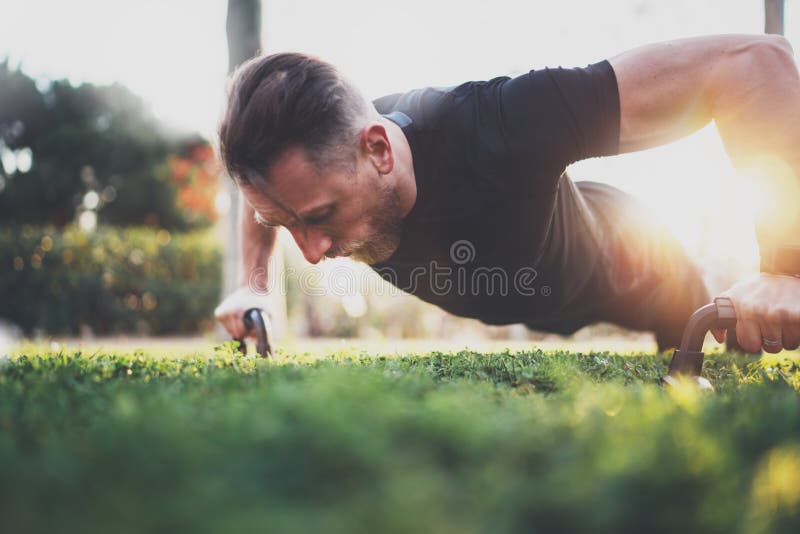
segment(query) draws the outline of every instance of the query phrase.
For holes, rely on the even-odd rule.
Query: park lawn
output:
[[[800,532],[800,363],[795,354],[754,358],[727,354],[710,354],[704,371],[718,392],[704,395],[687,386],[667,391],[656,385],[669,360],[665,355],[574,354],[558,352],[420,354],[392,358],[342,353],[318,360],[282,354],[275,362],[237,355],[227,343],[206,356],[155,358],[145,353],[22,352],[0,364],[0,532],[303,532],[493,532],[793,532]]]

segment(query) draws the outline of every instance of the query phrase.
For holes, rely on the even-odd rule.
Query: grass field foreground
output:
[[[393,358],[341,354],[314,360],[282,355],[276,362],[237,356],[228,343],[211,355],[182,358],[154,358],[144,353],[21,352],[0,364],[0,532],[455,532],[800,532],[800,360],[793,354],[757,359],[727,354],[710,355],[704,371],[718,392],[704,395],[687,386],[665,392],[656,384],[669,362],[665,355],[616,356],[608,353],[435,353]]]

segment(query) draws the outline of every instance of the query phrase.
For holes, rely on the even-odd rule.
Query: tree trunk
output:
[[[240,64],[261,53],[261,0],[228,0],[226,27],[228,50],[228,73],[232,73]],[[241,212],[240,205],[240,192],[231,179],[223,175],[224,189],[230,199],[230,207],[224,223],[225,231],[225,252],[223,270],[222,299],[237,289],[238,270],[242,260]],[[273,333],[280,337],[286,330],[286,309],[285,296],[278,289],[282,286],[276,282],[273,286],[277,289],[271,294],[269,306],[273,319]],[[283,271],[283,256],[279,243],[276,243],[270,268],[274,269],[272,275],[277,282]],[[217,339],[222,340],[229,336],[222,326],[217,324]]]
[[[765,33],[783,35],[784,33],[784,0],[765,0]]]
[[[229,56],[228,72],[232,73],[240,64],[257,55],[261,52],[261,5],[260,0],[229,0],[228,5],[226,27]]]
[[[261,9],[260,0],[229,0],[227,12],[226,28],[229,56],[228,71],[230,75],[240,64],[258,54],[261,49]],[[223,298],[231,293],[236,289],[238,269],[241,262],[241,224],[240,193],[232,180],[227,177],[223,177],[225,190],[230,197],[230,206],[225,224],[226,228],[226,249],[224,258],[222,291]]]

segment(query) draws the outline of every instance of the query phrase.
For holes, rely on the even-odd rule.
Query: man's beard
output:
[[[352,259],[369,264],[374,264],[388,259],[395,251],[399,245],[402,232],[402,218],[399,196],[395,188],[386,187],[381,193],[381,199],[375,212],[371,214],[369,225],[372,230],[370,235],[365,239],[350,243],[341,253],[349,255]]]

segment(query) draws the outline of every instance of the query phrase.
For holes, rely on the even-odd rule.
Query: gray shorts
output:
[[[584,280],[573,293],[564,309],[550,317],[537,319],[526,323],[530,328],[569,335],[584,326],[597,322],[610,322],[629,329],[655,332],[660,346],[664,347],[677,345],[689,316],[699,307],[709,302],[710,298],[700,272],[677,239],[653,221],[641,204],[632,196],[609,185],[593,182],[571,182],[567,177],[561,187],[570,216],[561,218],[571,222],[561,223],[565,228],[557,228],[559,239],[565,242],[559,256],[570,258],[559,267],[564,280],[577,278]],[[581,244],[569,249],[569,239]],[[584,236],[590,229],[593,239],[587,241]],[[575,223],[573,219],[584,219],[583,226]]]

